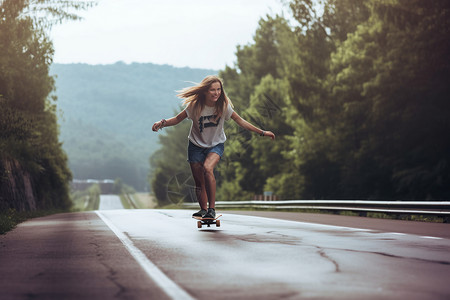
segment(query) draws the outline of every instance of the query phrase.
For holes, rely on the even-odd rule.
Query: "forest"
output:
[[[227,67],[219,73],[224,82],[224,89],[239,114],[252,123],[277,135],[275,142],[244,132],[233,121],[227,122],[225,154],[217,169],[217,200],[251,200],[255,194],[271,191],[282,199],[331,199],[430,200],[450,198],[450,111],[449,90],[450,2],[443,0],[372,0],[364,1],[342,0],[293,0],[288,3],[293,20],[280,16],[267,16],[261,19],[252,43],[237,46],[235,65]],[[153,173],[150,180],[153,190],[161,205],[180,201],[192,201],[192,180],[185,157],[186,147],[185,138],[190,124],[186,121],[176,127],[168,128],[159,140],[161,147],[151,158]]]

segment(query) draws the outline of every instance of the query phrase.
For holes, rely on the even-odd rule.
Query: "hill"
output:
[[[114,179],[119,178],[139,190],[145,190],[148,185],[147,178],[149,170],[148,158],[158,147],[158,135],[151,131],[152,124],[164,117],[170,117],[180,110],[180,102],[175,91],[200,81],[207,75],[218,73],[214,70],[178,68],[167,65],[143,64],[138,63],[128,64],[119,62],[110,65],[64,64],[53,64],[50,73],[55,76],[57,101],[60,112],[60,138],[69,158],[69,165],[75,179]]]

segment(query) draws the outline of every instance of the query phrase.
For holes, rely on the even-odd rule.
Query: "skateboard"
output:
[[[203,225],[207,225],[207,227],[210,227],[211,224],[215,224],[217,226],[215,227],[220,227],[220,220],[217,220],[223,215],[219,215],[214,218],[208,218],[196,217],[192,217],[197,220],[197,226],[198,228],[202,228]]]

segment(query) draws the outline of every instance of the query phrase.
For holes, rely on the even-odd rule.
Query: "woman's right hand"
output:
[[[157,131],[162,128],[162,122],[160,121],[156,122],[155,122],[152,127],[152,130],[156,132]]]

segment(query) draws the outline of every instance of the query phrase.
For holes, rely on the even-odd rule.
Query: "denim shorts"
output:
[[[189,140],[188,153],[188,163],[204,162],[206,158],[209,153],[217,153],[221,158],[224,152],[224,143],[220,143],[215,146],[209,148],[205,148],[199,147],[194,144],[190,141]]]

